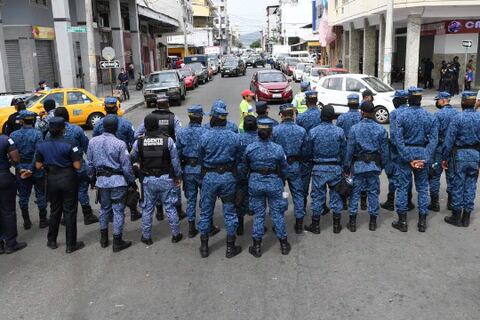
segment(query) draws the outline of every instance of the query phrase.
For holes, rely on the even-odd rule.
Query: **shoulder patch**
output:
[[[8,141],[10,145],[14,145],[14,141],[10,138],[9,137]]]
[[[79,151],[78,147],[75,147],[72,149],[74,152],[78,152]]]

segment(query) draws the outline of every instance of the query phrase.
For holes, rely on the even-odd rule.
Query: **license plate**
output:
[[[273,94],[272,97],[275,98],[282,98],[282,94]]]
[[[229,70],[225,70],[224,73],[230,73],[230,71]]]

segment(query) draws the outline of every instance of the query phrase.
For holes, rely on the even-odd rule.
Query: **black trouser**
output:
[[[14,247],[16,244],[17,231],[16,214],[16,187],[14,175],[7,170],[0,170],[0,240],[5,241],[6,247]]]
[[[63,212],[66,228],[66,245],[69,247],[75,246],[77,239],[77,227],[76,222],[77,218],[78,198],[78,180],[77,175],[74,170],[69,168],[70,169],[61,169],[53,173],[49,173],[47,177],[47,182],[48,198],[50,202],[50,211],[51,209],[50,223],[47,238],[48,236],[48,241],[56,241],[58,234],[61,218]]]
[[[124,99],[125,100],[130,99],[130,96],[128,88],[128,82],[124,83],[122,83],[121,86]]]

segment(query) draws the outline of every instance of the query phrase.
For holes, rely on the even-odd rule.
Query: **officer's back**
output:
[[[88,148],[88,144],[89,140],[82,128],[76,125],[69,123],[69,115],[68,110],[64,107],[57,107],[54,113],[55,117],[62,117],[65,121],[65,126],[64,139],[71,142],[73,146],[78,148],[80,153],[81,154],[85,153]],[[46,139],[51,138],[51,134],[47,132]]]
[[[358,94],[352,94],[347,97],[347,102],[349,109],[349,111],[339,116],[337,120],[336,125],[344,130],[345,136],[348,138],[351,127],[361,121],[361,115],[359,109],[359,98]]]
[[[214,126],[204,134],[201,139],[200,157],[203,161],[204,166],[208,168],[219,165],[233,164],[241,156],[240,151],[240,143],[238,135],[230,130],[223,126]]]
[[[308,135],[308,148],[310,156],[316,165],[329,165],[336,164],[341,165],[343,160],[346,144],[344,131],[330,122],[322,121],[318,126],[312,129]]]
[[[304,113],[299,114],[297,118],[296,123],[305,129],[307,133],[316,126],[320,124],[321,120],[320,119],[320,111],[317,107],[317,91],[307,91],[305,93],[306,97],[306,101],[308,108]]]

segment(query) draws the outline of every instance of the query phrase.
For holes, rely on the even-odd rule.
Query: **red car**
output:
[[[180,73],[184,78],[185,85],[186,89],[190,89],[192,90],[198,87],[198,78],[195,74],[192,69],[188,68],[183,68],[179,70]]]
[[[288,103],[292,101],[293,95],[292,89],[290,83],[291,80],[286,77],[281,71],[273,70],[265,70],[254,73],[250,86],[251,91],[255,93],[257,101],[276,102]]]

